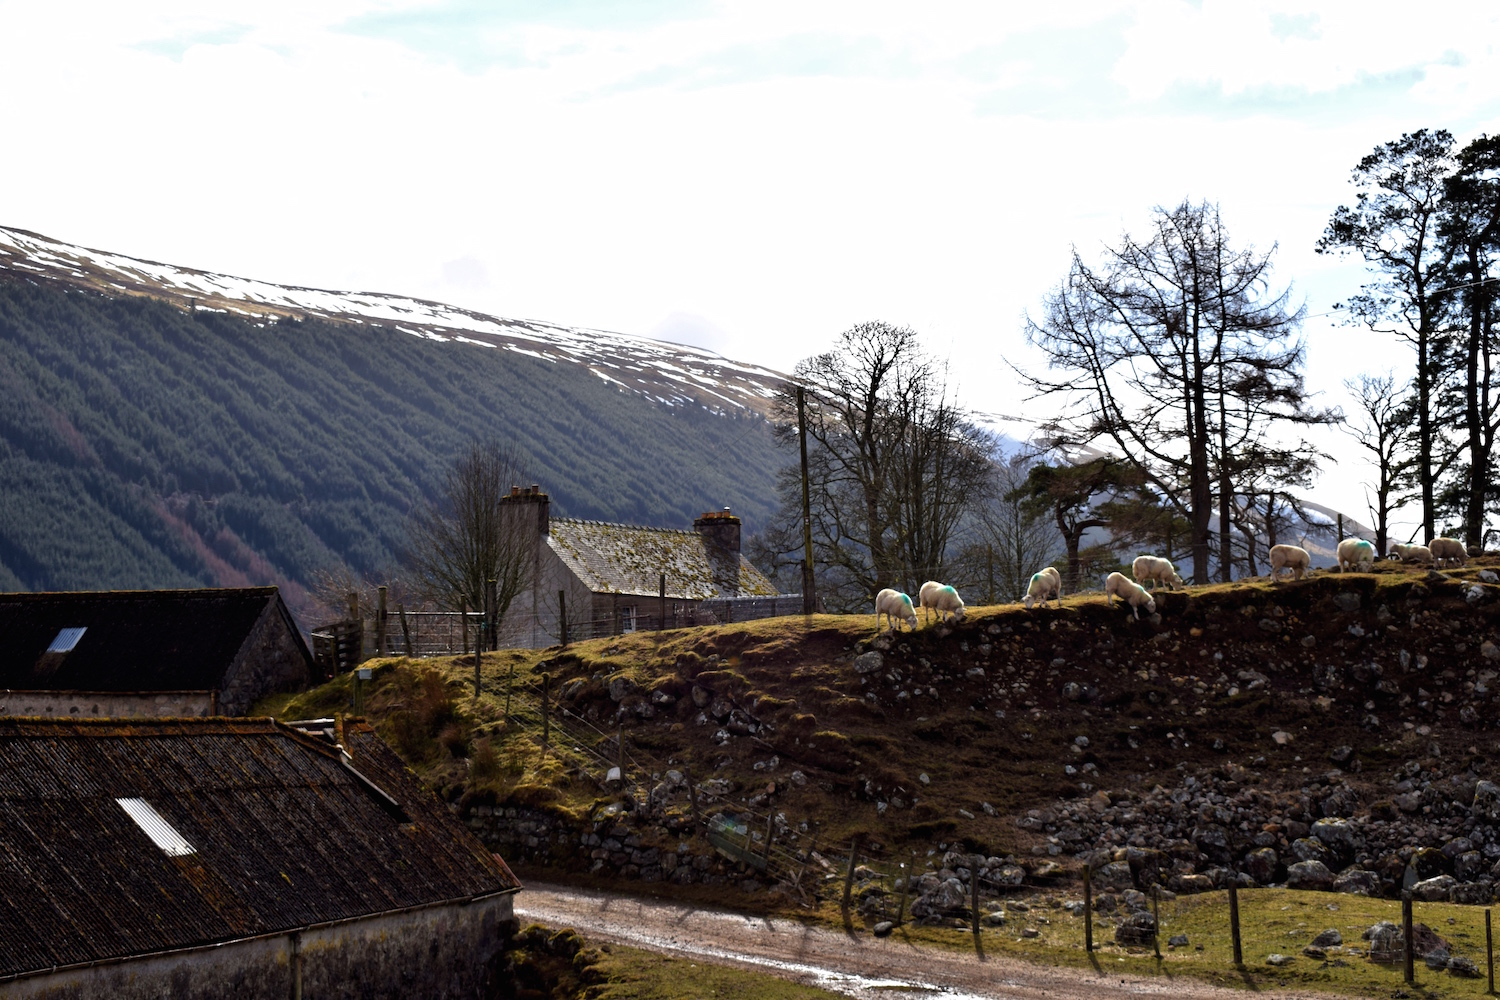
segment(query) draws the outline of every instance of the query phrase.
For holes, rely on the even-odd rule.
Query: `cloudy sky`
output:
[[[1003,359],[1026,363],[1021,319],[1065,273],[1071,245],[1087,254],[1144,223],[1154,205],[1213,199],[1239,241],[1277,250],[1278,274],[1317,315],[1358,286],[1362,268],[1312,253],[1330,212],[1348,197],[1348,170],[1374,145],[1421,127],[1450,129],[1462,140],[1500,128],[1500,7],[1490,3],[1075,2],[1060,4],[610,0],[452,0],[430,3],[290,2],[126,4],[0,3],[0,56],[10,92],[0,108],[0,223],[136,256],[286,283],[407,293],[495,312],[682,340],[786,370],[852,323],[877,318],[914,325],[952,362],[959,390],[973,407],[1012,414],[1024,406]],[[1338,405],[1347,375],[1410,363],[1401,347],[1315,315],[1307,321],[1311,382]],[[1364,509],[1348,448],[1346,468],[1318,488],[1353,513]]]

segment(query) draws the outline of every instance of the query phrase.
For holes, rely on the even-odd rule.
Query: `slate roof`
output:
[[[547,544],[590,591],[657,597],[659,590],[659,574],[666,572],[667,597],[680,600],[777,595],[776,587],[739,553],[712,542],[697,530],[666,529],[557,517],[551,518]]]
[[[0,718],[0,977],[89,962],[202,945],[437,902],[467,899],[520,888],[515,878],[362,722],[344,727],[350,762],[332,742],[266,719],[52,720]],[[142,798],[192,850],[173,857],[116,800]]]
[[[0,593],[0,689],[113,691],[206,690],[223,687],[224,676],[267,607],[282,618],[297,643],[302,644],[301,634],[275,587],[252,588],[140,591]],[[42,657],[63,628],[86,628],[76,647],[62,656]],[[314,667],[303,644],[310,674]]]

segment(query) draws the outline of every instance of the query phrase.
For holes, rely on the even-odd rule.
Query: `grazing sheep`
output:
[[[1433,554],[1428,546],[1409,544],[1397,544],[1390,547],[1391,551],[1398,556],[1403,563],[1413,563],[1425,565],[1431,565],[1434,559]]]
[[[1363,572],[1371,572],[1375,559],[1375,548],[1369,541],[1357,538],[1349,538],[1340,541],[1336,551],[1336,555],[1341,573],[1357,567]]]
[[[1031,577],[1027,592],[1022,599],[1027,611],[1036,603],[1044,604],[1049,597],[1055,597],[1059,608],[1061,607],[1061,596],[1062,584],[1060,574],[1054,567],[1047,567]]]
[[[1152,589],[1156,586],[1164,584],[1170,589],[1183,586],[1184,582],[1169,559],[1141,554],[1133,561],[1132,572],[1137,583],[1143,585],[1149,581],[1153,584]]]
[[[1468,555],[1464,544],[1455,539],[1444,537],[1440,537],[1430,540],[1428,547],[1437,566],[1456,566],[1461,567],[1466,565]]]
[[[919,594],[920,606],[923,611],[923,619],[926,624],[928,610],[935,610],[942,621],[948,620],[948,615],[952,615],[954,621],[962,621],[966,614],[965,604],[954,588],[934,581],[929,581],[923,584]]]
[[[1118,572],[1111,572],[1105,582],[1105,591],[1108,604],[1113,608],[1116,595],[1132,607],[1135,619],[1139,621],[1139,609],[1143,604],[1149,613],[1153,615],[1156,611],[1156,603],[1153,596],[1142,587]]]
[[[1286,544],[1278,544],[1271,547],[1269,554],[1270,562],[1270,576],[1273,583],[1279,582],[1279,573],[1284,569],[1292,571],[1294,581],[1302,579],[1310,570],[1310,554],[1302,547]]]
[[[885,614],[891,629],[899,629],[898,617],[914,629],[917,624],[917,618],[910,599],[905,593],[888,588],[880,591],[876,597],[875,604],[877,619],[877,632],[880,627],[880,615]]]

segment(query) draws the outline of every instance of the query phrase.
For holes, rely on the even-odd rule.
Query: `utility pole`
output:
[[[809,471],[807,446],[805,402],[805,389],[799,385],[796,389],[796,399],[798,413],[802,495],[804,555],[802,576],[803,602],[803,613],[810,616],[815,609],[812,533],[811,534]]]

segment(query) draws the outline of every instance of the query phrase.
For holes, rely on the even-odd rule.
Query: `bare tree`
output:
[[[1417,498],[1411,491],[1419,485],[1417,473],[1418,459],[1411,449],[1417,436],[1412,426],[1413,411],[1418,405],[1406,385],[1398,383],[1392,373],[1381,376],[1361,375],[1344,383],[1354,396],[1357,408],[1357,420],[1345,429],[1369,454],[1376,467],[1377,476],[1375,484],[1366,483],[1367,501],[1375,528],[1377,553],[1383,558],[1388,552],[1390,515]]]
[[[811,500],[815,558],[819,568],[819,595],[832,610],[863,608],[877,590],[890,585],[913,591],[925,579],[943,577],[958,528],[968,510],[982,501],[988,480],[990,442],[969,422],[948,396],[941,367],[922,351],[915,330],[874,321],[845,330],[829,352],[804,360],[795,369],[794,380],[805,388]],[[800,482],[797,469],[788,468],[779,481],[783,522],[800,524]],[[796,446],[795,386],[786,386],[777,400],[778,436],[785,445]]]
[[[496,618],[502,620],[515,597],[531,587],[534,570],[535,512],[529,506],[501,503],[512,485],[525,481],[524,467],[517,451],[493,439],[471,441],[450,466],[434,497],[420,504],[410,519],[403,559],[422,595],[439,607],[457,611],[464,604],[471,610],[485,609],[487,581],[496,580]]]
[[[1289,291],[1270,288],[1271,254],[1234,248],[1214,206],[1184,203],[1171,210],[1156,209],[1151,237],[1143,242],[1127,235],[1096,270],[1075,251],[1069,275],[1047,300],[1041,321],[1027,320],[1027,339],[1042,351],[1056,377],[1025,376],[1038,394],[1062,396],[1071,405],[1051,429],[1060,441],[1078,444],[1107,440],[1189,524],[1194,579],[1208,580],[1211,524],[1217,493],[1222,545],[1227,538],[1239,451],[1272,428],[1331,422],[1334,415],[1309,409],[1303,382],[1304,346],[1296,334],[1302,311],[1289,308]],[[1220,574],[1229,575],[1228,560],[1222,561]]]
[[[1024,491],[1029,471],[1038,462],[1034,456],[1024,451],[1007,457],[996,453],[991,469],[993,484],[988,501],[975,512],[971,541],[963,548],[959,561],[957,578],[965,589],[982,595],[982,603],[989,604],[1017,599],[1024,594],[1032,574],[1052,563],[1059,554],[1061,541],[1049,512],[1037,510]]]

